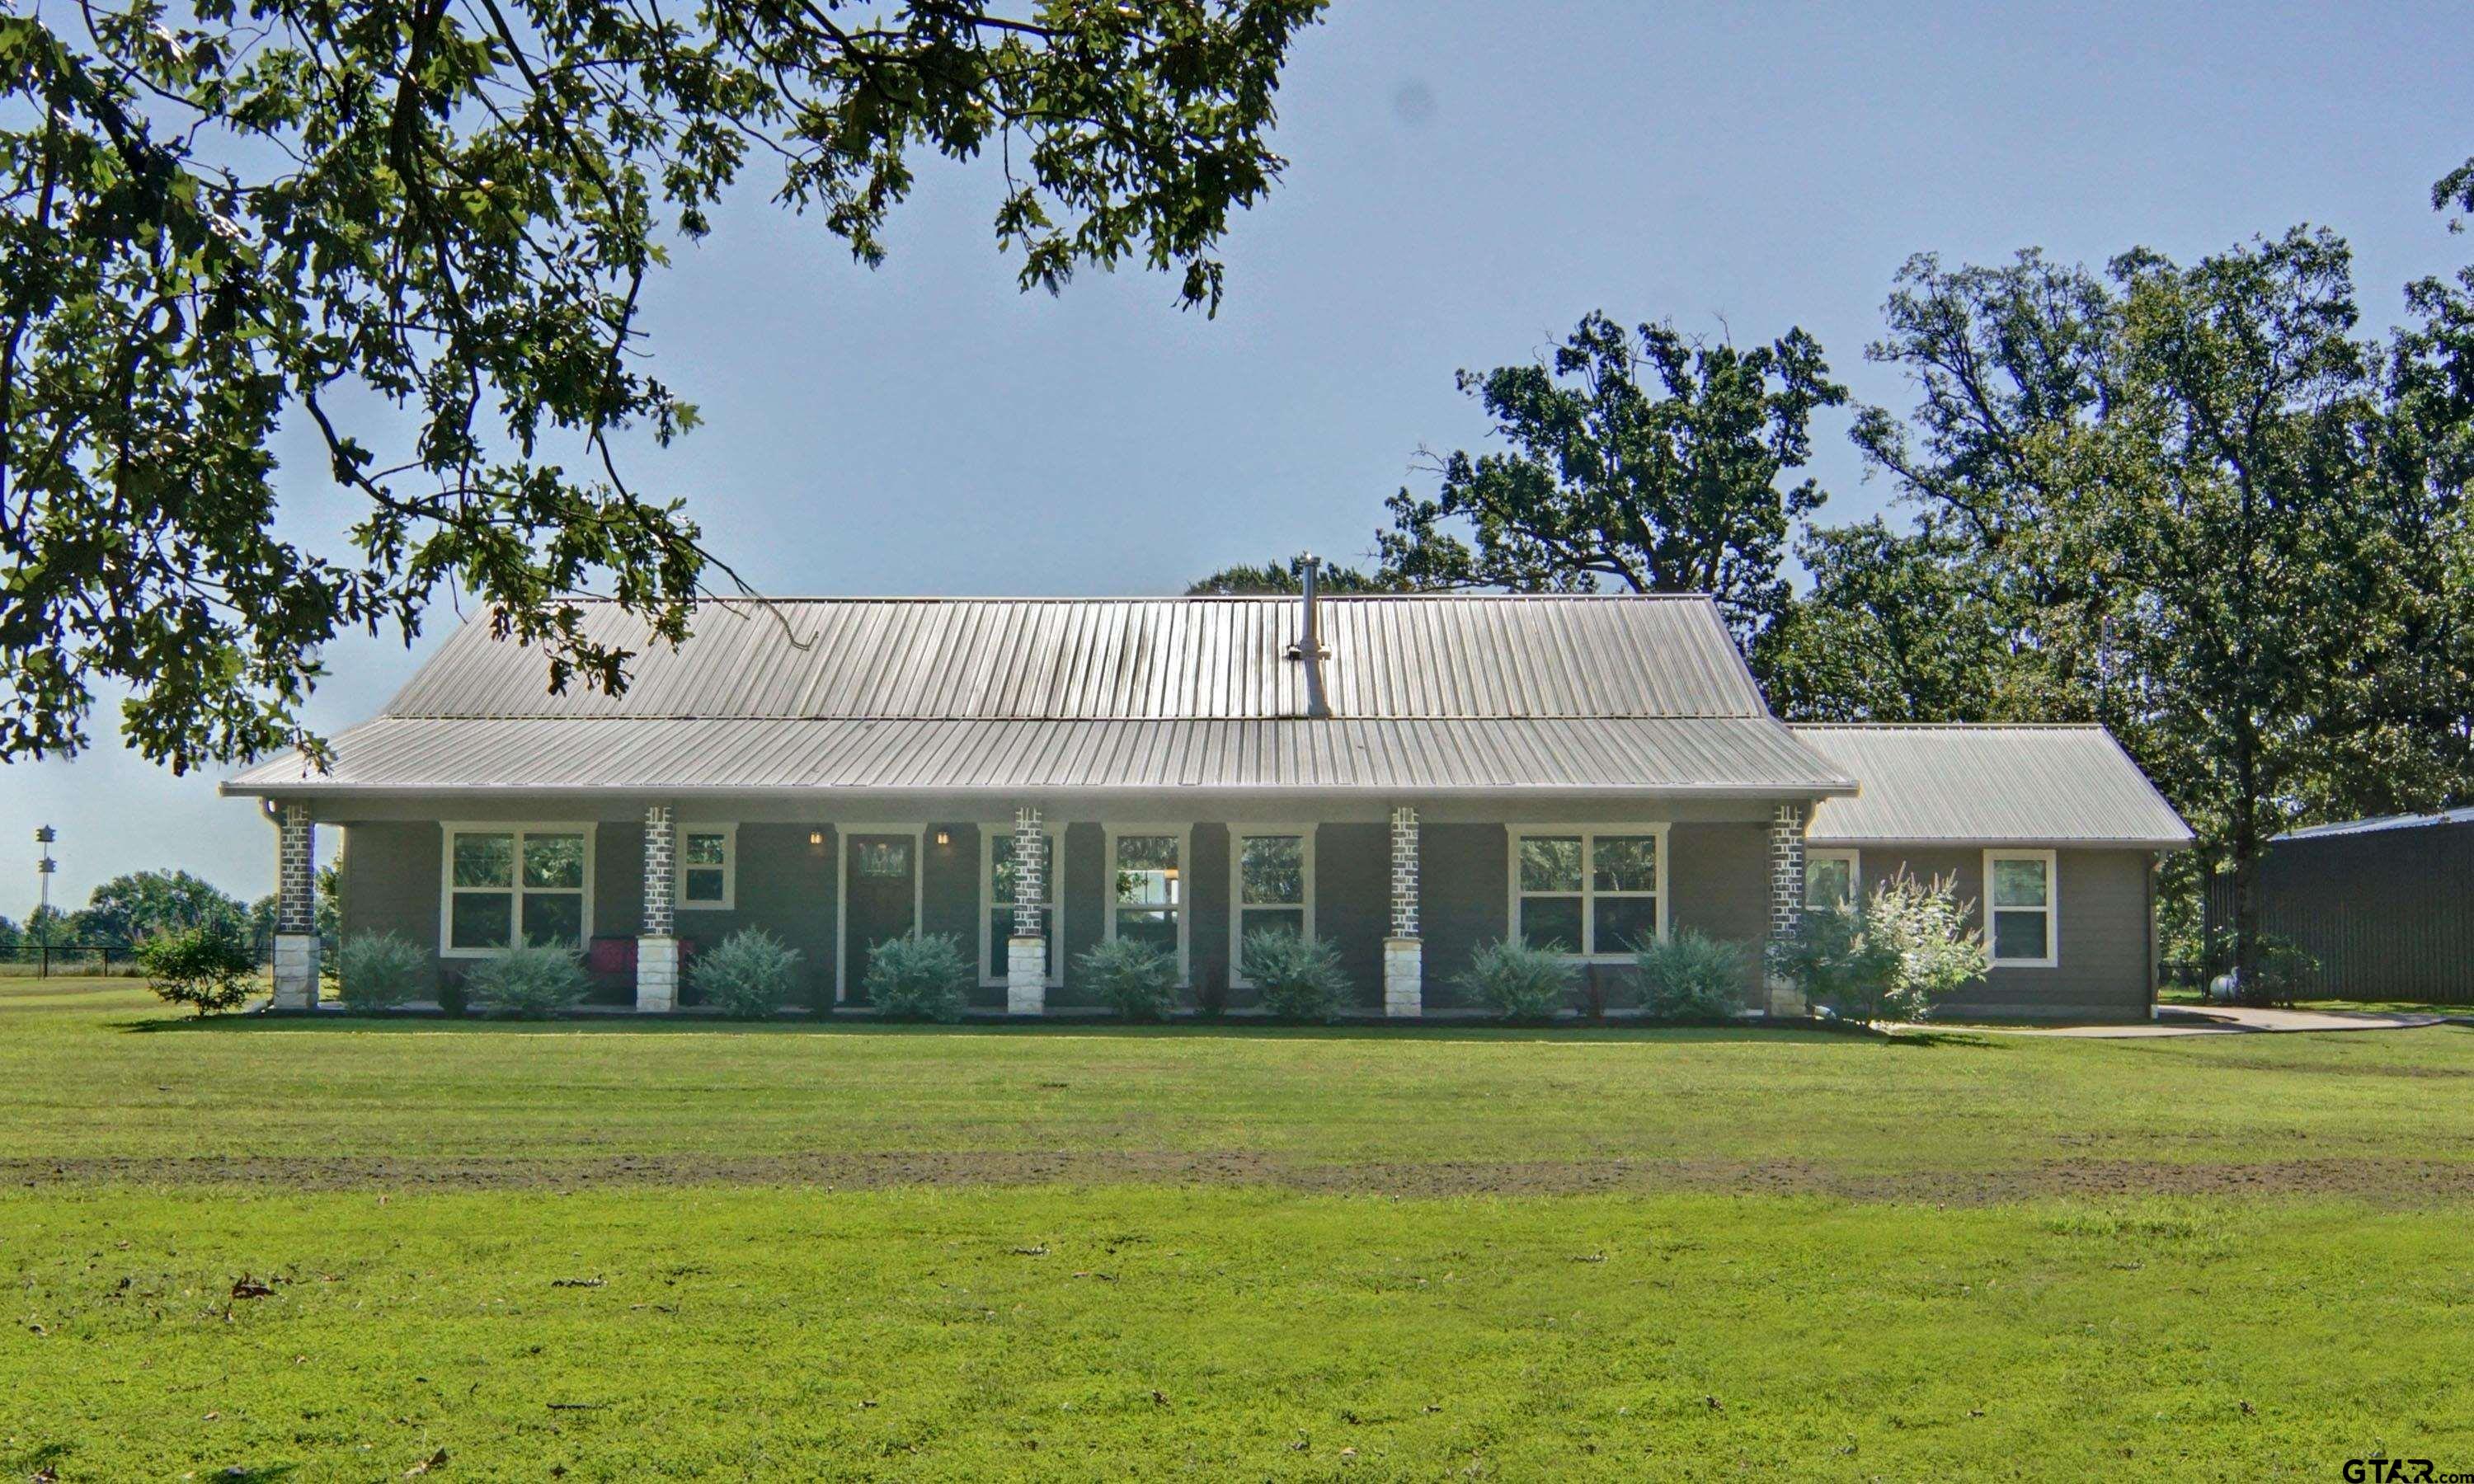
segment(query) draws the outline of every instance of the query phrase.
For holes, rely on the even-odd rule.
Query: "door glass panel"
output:
[[[908,878],[910,869],[910,841],[904,837],[854,840],[855,874],[874,879]]]

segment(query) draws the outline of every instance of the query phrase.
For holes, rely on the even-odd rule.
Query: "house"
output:
[[[2474,809],[2457,808],[2426,814],[2377,817],[2295,828],[2269,841],[2258,863],[2254,897],[2262,933],[2289,942],[2306,956],[2296,988],[2305,996],[2474,1005]],[[2230,930],[2234,915],[2233,877],[2219,874],[2209,882],[2206,921],[2212,932]]]
[[[226,792],[259,798],[279,826],[279,1004],[314,1001],[316,942],[309,929],[312,824],[341,826],[344,932],[396,931],[433,948],[447,975],[521,937],[583,950],[617,998],[655,1012],[680,1004],[682,953],[753,924],[799,948],[812,1004],[860,1005],[869,945],[917,931],[956,934],[978,957],[980,1007],[1027,1014],[1087,1003],[1074,963],[1103,939],[1137,937],[1175,954],[1184,984],[1249,1001],[1238,945],[1251,929],[1287,927],[1334,944],[1367,1008],[1405,1017],[1450,1005],[1474,948],[1512,933],[1564,948],[1619,1008],[1632,1002],[1628,949],[1643,937],[1692,927],[1755,948],[1746,995],[1760,1004],[1758,945],[1793,922],[1807,892],[1845,894],[1900,868],[1951,873],[1991,909],[2001,962],[1974,1012],[2143,1017],[2150,1001],[2152,861],[2191,836],[2121,751],[2097,730],[1789,728],[1772,715],[1710,600],[1697,596],[1319,596],[1301,598],[813,600],[707,603],[684,647],[645,646],[641,623],[612,604],[587,606],[594,637],[642,648],[626,694],[546,693],[542,658],[468,622],[375,718],[336,736],[328,771],[287,756],[230,780]]]

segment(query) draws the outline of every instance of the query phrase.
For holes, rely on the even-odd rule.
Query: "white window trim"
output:
[[[735,910],[736,867],[738,854],[736,834],[739,826],[735,824],[697,823],[675,826],[672,869],[672,891],[674,909],[682,911],[704,910]],[[724,837],[723,890],[721,899],[715,901],[691,901],[685,893],[686,878],[690,866],[687,856],[687,837],[691,834],[719,834]]]
[[[1656,936],[1661,941],[1669,937],[1670,889],[1669,822],[1628,824],[1516,825],[1508,827],[1508,892],[1507,936],[1518,934],[1523,897],[1566,898],[1576,895],[1570,892],[1523,892],[1520,880],[1520,845],[1525,838],[1580,836],[1584,843],[1581,888],[1583,952],[1564,956],[1574,962],[1619,964],[1632,961],[1631,950],[1595,951],[1593,903],[1598,897],[1634,898],[1642,893],[1600,893],[1593,888],[1594,842],[1599,835],[1656,838]]]
[[[597,853],[596,823],[577,821],[562,822],[442,821],[441,895],[439,909],[439,954],[442,959],[473,960],[493,957],[506,949],[497,947],[457,947],[452,945],[452,910],[457,891],[453,881],[454,839],[460,833],[509,834],[515,837],[513,884],[502,890],[517,900],[512,903],[511,940],[521,940],[521,839],[527,834],[582,834],[584,838],[584,869],[581,900],[580,939],[575,951],[585,951],[594,936],[594,866]],[[500,890],[494,888],[463,888],[468,893]]]
[[[911,837],[914,897],[911,937],[919,936],[924,920],[925,837],[929,826],[922,823],[835,823],[836,926],[835,968],[836,1003],[848,1000],[848,886],[851,874],[849,857],[853,836],[906,835]]]
[[[1985,944],[1992,968],[2058,968],[2059,878],[2057,853],[2054,850],[1984,850],[1982,867],[1983,893],[1981,909]],[[1998,954],[1997,911],[2025,912],[2038,909],[2022,906],[1997,908],[1994,896],[1994,863],[2003,860],[2037,860],[2046,865],[2046,954],[2037,958],[2001,958]]]
[[[1192,920],[1194,915],[1192,825],[1104,824],[1104,941],[1114,942],[1118,935],[1119,903],[1116,897],[1117,843],[1122,837],[1164,835],[1177,838],[1181,892],[1177,906],[1177,969],[1180,988],[1190,983]]]
[[[1228,912],[1229,918],[1229,977],[1232,988],[1255,989],[1253,982],[1242,973],[1245,903],[1243,899],[1242,857],[1244,842],[1249,838],[1301,836],[1303,855],[1302,938],[1309,943],[1316,938],[1316,825],[1231,825],[1230,839]]]
[[[1859,850],[1835,848],[1807,849],[1806,852],[1807,896],[1809,883],[1809,867],[1814,862],[1835,860],[1843,861],[1849,866],[1850,904],[1860,904],[1865,900]]]
[[[993,898],[993,848],[1000,833],[1009,839],[1016,829],[1013,821],[980,822],[979,883],[980,908],[979,945],[980,983],[982,988],[1003,987],[1010,981],[1007,975],[991,975],[987,970],[995,946],[990,921],[1000,905]],[[1063,938],[1062,848],[1063,826],[1042,824],[1041,830],[1048,844],[1047,900],[1055,938]],[[1048,951],[1051,967],[1044,983],[1050,988],[1062,988],[1064,958],[1061,942],[1052,942]]]

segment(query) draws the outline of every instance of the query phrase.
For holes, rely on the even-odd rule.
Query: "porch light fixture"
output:
[[[812,849],[821,849],[824,842],[824,837],[821,829],[812,829],[808,838],[808,842]]]
[[[935,833],[935,844],[940,848],[950,846],[950,836],[948,831],[944,829],[938,829]]]

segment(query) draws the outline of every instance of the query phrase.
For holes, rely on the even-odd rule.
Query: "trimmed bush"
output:
[[[888,939],[872,946],[862,981],[872,1006],[885,1018],[951,1023],[960,1019],[967,1002],[967,990],[974,977],[974,967],[956,937],[947,933]]]
[[[1174,956],[1152,945],[1123,938],[1099,944],[1076,959],[1077,979],[1101,1000],[1128,1020],[1147,1021],[1163,1019],[1175,1006],[1177,971]]]
[[[1254,983],[1264,1008],[1277,1018],[1301,1022],[1327,1022],[1336,1018],[1350,1001],[1350,986],[1339,959],[1337,948],[1327,941],[1308,941],[1290,928],[1267,928],[1246,934],[1240,955],[1245,974]]]
[[[1867,1023],[1921,1020],[1929,1015],[1935,1001],[1982,977],[1990,962],[1980,933],[1966,924],[1974,904],[1957,900],[1953,877],[1921,882],[1904,874],[1880,885],[1862,904],[1806,910],[1797,932],[1771,945],[1771,968],[1799,984],[1811,1003],[1826,1006],[1842,1018]]]
[[[355,1011],[393,1009],[416,997],[433,974],[428,953],[402,936],[391,931],[355,935],[340,944],[335,959],[338,993],[345,1004]]]
[[[1574,965],[1562,954],[1516,937],[1482,945],[1472,956],[1469,968],[1454,980],[1468,996],[1511,1021],[1549,1019],[1564,1008],[1578,976]]]
[[[258,968],[255,956],[226,924],[197,926],[161,935],[140,944],[135,953],[155,993],[165,1002],[189,1006],[199,1017],[239,1009],[258,988]]]
[[[800,953],[764,930],[750,927],[733,933],[716,945],[694,956],[687,977],[706,1004],[736,1019],[764,1019],[772,1017],[790,1000]]]
[[[1750,971],[1751,956],[1746,946],[1736,941],[1717,939],[1689,928],[1676,931],[1663,940],[1652,939],[1637,945],[1635,957],[1645,1013],[1653,1018],[1675,1020],[1719,1020],[1732,1017],[1742,1005],[1744,988]]]
[[[589,991],[589,981],[574,952],[547,945],[524,945],[507,949],[476,962],[466,976],[465,990],[472,1002],[490,1015],[507,1018],[548,1018],[578,1004]]]

